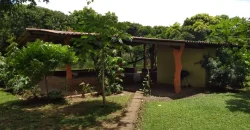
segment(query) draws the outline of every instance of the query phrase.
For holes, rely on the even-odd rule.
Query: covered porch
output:
[[[159,87],[159,93],[164,87],[169,90],[165,91],[173,91],[177,94],[180,94],[184,86],[195,88],[204,88],[207,83],[207,74],[205,69],[201,67],[200,61],[202,60],[204,55],[211,54],[209,55],[215,56],[216,50],[219,45],[217,44],[206,42],[195,41],[175,40],[164,39],[148,38],[144,38],[141,37],[133,39],[133,43],[142,43],[145,47],[149,45],[153,47],[153,54],[149,54],[156,57],[155,59],[151,58],[151,70],[157,70],[156,75],[156,88],[157,86],[156,92]],[[148,60],[144,60],[144,63]],[[153,71],[150,73],[154,73]],[[145,53],[144,56],[145,58]]]
[[[127,42],[125,43],[134,46],[140,45],[144,47],[143,67],[141,77],[142,80],[149,69],[149,71],[153,81],[158,84],[166,84],[169,86],[173,86],[174,91],[177,95],[182,91],[181,84],[181,72],[183,68],[192,68],[191,71],[195,72],[203,72],[201,73],[197,73],[193,78],[202,77],[202,82],[206,80],[205,71],[200,68],[198,70],[196,66],[190,66],[197,60],[201,60],[202,56],[206,53],[211,52],[215,54],[215,49],[218,45],[212,43],[192,41],[174,40],[151,38],[137,37],[133,37],[132,42]],[[24,45],[28,42],[36,41],[34,40],[39,39],[44,41],[56,43],[62,43],[66,45],[70,45],[70,39],[75,38],[79,38],[83,35],[90,35],[90,33],[73,32],[72,30],[66,31],[60,31],[44,29],[27,28],[24,35],[18,39],[19,43]],[[70,65],[66,65],[66,77],[68,86],[72,86],[72,77],[73,73]],[[148,46],[150,46],[149,58],[146,50]],[[148,61],[150,61],[150,67],[148,67]],[[192,58],[191,54],[197,58]]]

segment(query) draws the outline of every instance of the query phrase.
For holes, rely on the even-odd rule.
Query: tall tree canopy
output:
[[[236,17],[232,17],[234,18],[223,18],[218,24],[210,26],[211,33],[209,37],[208,36],[209,41],[220,43],[225,43],[223,42],[230,43],[240,44],[244,44],[248,43],[249,39],[248,29],[249,25],[246,19],[244,18]]]
[[[63,13],[58,11],[54,11],[44,8],[39,7],[35,7],[29,8],[29,7],[25,5],[22,5],[18,6],[14,6],[15,10],[14,12],[10,12],[8,11],[2,14],[0,14],[1,19],[0,22],[0,45],[4,45],[5,41],[7,40],[9,36],[13,34],[17,37],[19,37],[25,30],[25,28],[30,27],[39,28],[50,29],[61,30],[65,30],[72,25],[73,20],[70,16],[66,15]]]
[[[182,27],[183,31],[183,34],[185,31],[185,40],[205,41],[207,36],[210,34],[209,26],[217,24],[220,21],[214,17],[209,15],[210,14],[197,14],[197,15],[190,17],[192,18],[187,18],[184,22]],[[188,33],[190,35],[187,37]]]
[[[0,0],[0,12],[3,11],[8,11],[12,9],[14,9],[12,8],[16,5],[20,5],[27,2],[31,4],[28,5],[33,6],[35,6],[37,4],[35,0]],[[49,2],[49,0],[41,0],[38,2],[42,2],[40,1],[45,2]]]
[[[183,39],[182,36],[182,29],[180,24],[178,23],[174,23],[173,25],[168,28],[165,32],[165,34],[163,38],[168,39],[180,40]]]

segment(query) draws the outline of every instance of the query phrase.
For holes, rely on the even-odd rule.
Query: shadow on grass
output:
[[[242,112],[250,114],[250,92],[243,92],[239,93],[233,93],[228,96],[231,96],[232,98],[226,101],[227,106],[225,107],[228,108],[230,111],[235,112]]]
[[[104,108],[102,105],[102,101],[98,100],[86,101],[80,102],[72,105],[68,105],[56,104],[58,106],[47,109],[41,109],[37,108],[33,110],[34,106],[38,107],[47,106],[45,105],[39,104],[39,106],[33,105],[28,105],[21,101],[13,101],[1,104],[0,105],[0,129],[82,129],[91,128],[102,127],[102,121],[116,122],[120,117],[112,118],[113,117],[108,118],[108,115],[122,109],[122,106],[113,102],[107,102],[107,104]]]

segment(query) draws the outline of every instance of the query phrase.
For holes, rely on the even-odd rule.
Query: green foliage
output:
[[[77,59],[74,52],[68,47],[70,46],[63,46],[59,44],[54,44],[45,42],[38,40],[32,43],[28,43],[27,47],[23,47],[22,49],[12,49],[17,47],[13,44],[12,44],[7,48],[9,51],[6,58],[7,68],[4,73],[3,78],[4,76],[8,86],[17,89],[21,88],[24,89],[28,89],[35,88],[39,81],[40,81],[47,76],[61,64],[70,64],[76,61]],[[47,89],[47,85],[46,83],[46,87]]]
[[[129,35],[124,32],[125,28],[124,28],[123,24],[119,23],[117,16],[113,13],[109,12],[104,15],[96,13],[93,9],[84,7],[83,10],[78,11],[74,11],[71,15],[74,19],[76,24],[74,27],[77,31],[96,33],[94,34],[86,35],[82,36],[82,38],[75,41],[75,46],[84,50],[85,55],[90,55],[92,56],[96,66],[96,68],[99,72],[98,76],[99,80],[102,85],[103,103],[105,106],[105,93],[106,95],[105,89],[112,87],[116,87],[115,91],[118,90],[117,80],[118,80],[115,74],[118,70],[122,70],[118,67],[114,67],[114,64],[120,61],[121,57],[117,56],[128,47],[123,43],[123,39],[129,39]],[[107,89],[111,91],[113,89]],[[107,76],[113,77],[111,78]],[[88,49],[84,48],[87,47]]]
[[[249,69],[250,63],[250,51],[245,47],[240,48],[232,47],[234,48],[226,47],[224,48],[219,48],[217,57],[205,56],[203,61],[202,62],[202,66],[206,69],[208,73],[209,87],[217,88],[221,88],[230,87],[236,89],[243,88],[248,86],[247,81],[248,83],[248,77],[250,74],[250,67]]]
[[[83,82],[78,86],[82,87],[83,94],[90,93],[92,93],[94,90],[94,88],[88,84],[87,84]]]
[[[125,27],[125,31],[129,34],[133,36],[140,36],[140,32],[139,31],[141,27],[142,29],[142,25],[137,23],[126,22],[122,22],[123,26]]]
[[[166,39],[181,40],[182,38],[182,29],[180,24],[178,23],[174,23],[173,25],[168,28],[165,32],[164,37]]]
[[[41,89],[39,87],[35,86],[36,87],[33,87],[29,89],[23,90],[23,88],[21,92],[20,90],[18,94],[22,96],[22,98],[30,100],[28,99],[37,99],[42,96],[44,95],[41,93]],[[15,87],[14,88],[15,90]]]
[[[197,14],[197,15],[190,17],[192,18],[187,18],[184,22],[182,28],[182,32],[183,30],[185,40],[205,41],[207,36],[210,34],[209,26],[217,24],[220,21],[214,17],[209,15],[210,14]]]
[[[14,34],[17,38],[21,36],[24,32],[26,27],[27,28],[42,28],[46,29],[63,30],[67,30],[73,23],[73,19],[69,16],[61,12],[57,11],[53,11],[45,8],[39,7],[33,7],[31,8],[25,5],[22,5],[18,6],[14,6],[13,8],[14,10],[10,12],[11,11],[5,11],[7,12],[0,13],[0,19],[1,17],[0,24],[0,45],[3,49],[4,52],[4,48],[9,45],[5,42],[9,37],[10,35]]]
[[[22,75],[18,75],[18,74],[15,67],[11,64],[13,64],[12,60],[14,56],[15,57],[18,51],[20,51],[18,47],[17,49],[17,43],[13,42],[16,39],[13,37],[9,39],[8,42],[11,45],[6,48],[7,54],[6,52],[5,56],[0,56],[0,63],[1,61],[0,68],[0,79],[3,80],[4,84],[7,88],[13,89],[15,93],[22,93],[23,88],[25,88],[28,86],[29,86],[30,79],[29,78]]]
[[[32,43],[28,43],[27,47],[23,47],[15,56],[12,60],[13,65],[20,75],[21,74],[30,77],[32,81],[36,83],[40,81],[41,80],[43,76],[47,75],[52,70],[56,69],[57,66],[61,64],[70,64],[75,61],[77,60],[74,56],[74,52],[72,52],[68,46],[63,46],[59,44],[54,44],[45,42],[38,40],[36,42]]]
[[[129,52],[129,57],[128,62],[129,60],[131,64],[132,63],[134,68],[136,68],[137,62],[138,62],[144,58],[144,51],[143,46],[134,46],[134,48],[133,46]]]
[[[229,16],[225,15],[211,16],[208,14],[197,14],[193,16],[185,19],[183,25],[178,24],[180,23],[175,23],[171,26],[168,27],[164,26],[158,26],[152,27],[148,26],[144,26],[140,24],[136,23],[125,22],[121,23],[126,27],[126,32],[134,36],[147,37],[159,38],[179,40],[187,40],[200,41],[223,42],[228,41],[232,43],[242,43],[248,41],[249,43],[249,29],[250,25],[249,22],[247,22],[246,18],[241,18],[237,17],[229,18]]]
[[[248,43],[249,39],[248,36],[249,34],[247,33],[249,28],[248,29],[248,24],[246,19],[244,18],[235,17],[231,18],[226,18],[222,19],[219,23],[215,25],[212,25],[209,27],[211,31],[210,37],[209,35],[208,40],[213,42],[220,43],[230,43],[243,45],[247,43]]]
[[[19,6],[23,4],[24,3],[28,2],[30,3],[29,6],[32,7],[36,5],[36,1],[34,0],[1,0],[0,3],[0,12],[9,11],[11,10],[12,11],[15,6],[15,5]],[[43,2],[49,2],[49,0],[43,0]]]
[[[142,86],[143,84],[143,89],[142,90],[144,95],[146,96],[150,96],[151,94],[151,89],[152,79],[151,81],[149,70],[148,71],[148,72],[146,76],[143,81]]]
[[[122,72],[125,70],[121,67],[123,66],[127,63],[120,57],[115,56],[117,57],[108,56],[107,60],[106,75],[106,89],[107,93],[105,94],[109,95],[115,93],[121,93],[123,89],[123,86],[122,88],[121,83],[124,81],[120,78],[124,77],[124,74]]]

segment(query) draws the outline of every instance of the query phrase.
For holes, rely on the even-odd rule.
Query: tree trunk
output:
[[[133,63],[133,68],[137,68],[136,67],[137,62]],[[137,59],[138,58],[135,58],[135,62]]]
[[[105,68],[104,64],[106,63],[103,63],[102,74],[102,94],[103,102],[103,106],[107,105],[106,104],[105,91],[105,69],[103,68]]]
[[[134,63],[133,66],[133,68],[136,68],[136,63]]]
[[[48,94],[49,92],[47,84],[47,76],[45,75],[44,77],[46,90],[47,96],[50,96]]]

